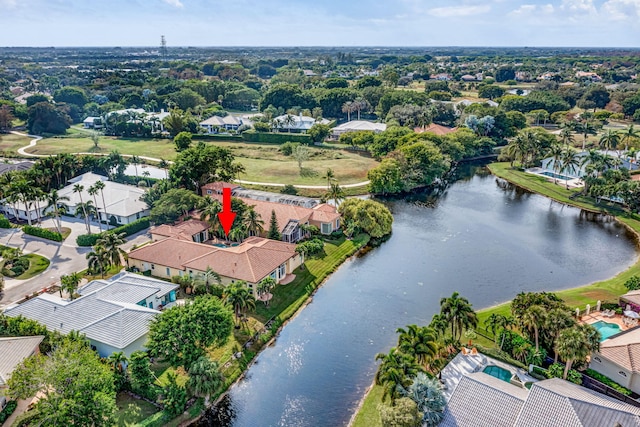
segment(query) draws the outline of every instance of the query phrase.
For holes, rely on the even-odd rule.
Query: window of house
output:
[[[627,377],[627,374],[625,372],[621,371],[618,372],[621,376],[626,377]]]
[[[600,363],[602,362],[600,358],[596,356],[595,358],[594,356],[594,360]]]
[[[210,195],[212,194],[212,190],[207,190],[207,194]]]
[[[153,309],[153,302],[150,302],[149,304],[149,308],[152,309]]]
[[[154,270],[155,269],[155,265],[153,264],[151,264],[151,269]]]
[[[336,222],[336,228],[337,230],[340,226],[340,219],[337,219]]]
[[[166,275],[168,276],[172,275],[170,273],[170,269],[168,266],[166,269]]]
[[[322,223],[321,226],[321,230],[322,234],[330,234],[331,232],[331,224],[326,223]]]
[[[286,274],[286,264],[282,264],[279,268],[279,277],[284,277]]]

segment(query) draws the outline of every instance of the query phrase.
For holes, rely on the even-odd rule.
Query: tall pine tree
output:
[[[270,222],[270,225],[267,237],[270,239],[277,240],[281,240],[281,235],[279,231],[279,228],[276,215],[275,210],[272,210]]]

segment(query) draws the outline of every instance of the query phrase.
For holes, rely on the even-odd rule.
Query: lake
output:
[[[422,194],[399,200],[385,201],[394,214],[393,234],[387,242],[363,256],[346,261],[316,293],[311,304],[283,328],[274,345],[262,352],[243,380],[231,389],[227,397],[198,424],[202,426],[346,426],[376,371],[375,354],[388,351],[397,341],[396,328],[414,323],[425,326],[439,310],[439,300],[457,291],[479,309],[509,300],[521,291],[560,290],[608,278],[630,266],[638,255],[634,236],[612,219],[584,212],[519,189],[491,175],[482,166],[466,165],[458,171],[459,178],[440,196]]]

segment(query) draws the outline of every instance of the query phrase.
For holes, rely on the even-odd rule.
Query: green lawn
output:
[[[117,426],[127,427],[136,425],[141,421],[149,417],[155,413],[159,412],[158,408],[152,404],[146,401],[132,398],[131,396],[125,393],[119,393],[116,398],[116,402],[118,410],[117,415]]]
[[[382,387],[374,384],[370,390],[364,398],[362,405],[354,419],[350,427],[382,427],[382,423],[379,415],[378,406],[381,402],[383,391]]]
[[[20,280],[24,280],[29,279],[41,273],[49,267],[50,261],[46,258],[42,256],[35,254],[28,254],[21,256],[29,259],[29,268],[19,276],[13,277],[13,279]],[[0,245],[0,252],[8,248]],[[4,261],[0,264],[0,268],[4,266]]]
[[[293,158],[280,154],[278,145],[220,141],[205,141],[209,144],[230,148],[239,162],[245,166],[246,172],[240,175],[240,179],[259,182],[271,182],[288,184],[317,185],[326,184],[322,177],[328,168],[332,168],[339,183],[347,184],[365,181],[368,170],[379,164],[368,155],[330,148],[322,148],[310,147],[311,153],[309,160],[303,163],[305,173],[302,177],[297,163]],[[99,154],[106,154],[116,149],[122,154],[152,157],[173,160],[177,154],[170,139],[120,138],[101,136],[97,150],[89,138],[76,132],[63,137],[46,138],[39,141],[36,147],[29,149],[28,153],[49,155],[63,153],[85,152]],[[28,141],[21,145],[27,145]]]
[[[21,136],[12,134],[0,134],[0,153],[4,156],[15,156],[18,149],[29,144],[31,138],[25,136]]]

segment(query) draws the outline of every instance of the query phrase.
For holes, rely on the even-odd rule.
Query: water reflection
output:
[[[386,243],[363,256],[346,262],[315,295],[314,302],[284,328],[275,345],[265,350],[248,372],[248,376],[236,386],[218,407],[209,412],[200,425],[223,426],[336,426],[345,425],[367,386],[371,383],[376,367],[374,355],[385,351],[396,342],[395,329],[410,323],[426,324],[437,311],[439,299],[457,290],[479,308],[505,301],[521,291],[538,291],[573,287],[610,277],[635,261],[636,249],[628,231],[610,218],[582,212],[521,190],[490,175],[482,168],[467,166],[457,172],[467,180],[458,180],[436,198],[433,193],[415,194],[405,200],[385,199],[394,214],[394,233]]]

